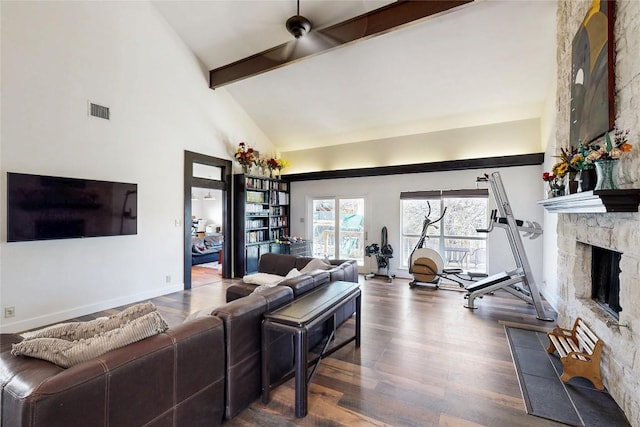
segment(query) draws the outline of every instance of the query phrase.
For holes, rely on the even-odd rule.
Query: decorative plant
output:
[[[593,162],[588,159],[589,150],[588,147],[583,144],[582,140],[579,140],[578,150],[578,155],[580,159],[578,163],[579,170],[586,170],[594,168]]]
[[[542,177],[543,181],[548,182],[550,188],[554,194],[557,194],[564,190],[565,187],[563,183],[562,177],[548,172],[544,172]]]
[[[552,168],[552,172],[556,177],[561,178],[567,174],[574,175],[581,170],[581,166],[584,161],[584,157],[579,154],[579,150],[576,148],[566,149],[561,147],[561,153],[559,157],[560,161],[555,164]]]
[[[629,130],[614,129],[614,140],[611,142],[610,132],[605,133],[605,140],[604,144],[600,143],[592,143],[586,146],[586,160],[589,162],[595,162],[605,160],[617,160],[621,158],[624,153],[632,150],[632,145],[628,143]]]
[[[240,142],[237,149],[236,148],[235,159],[244,167],[250,167],[255,164],[258,158],[254,149],[250,147],[244,142]]]
[[[279,171],[289,166],[290,164],[287,160],[279,158],[274,157],[267,159],[267,167],[272,170],[277,170]]]

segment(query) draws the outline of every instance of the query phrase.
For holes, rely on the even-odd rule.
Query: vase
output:
[[[580,191],[590,191],[594,189],[596,185],[597,179],[597,174],[595,168],[585,169],[580,172]]]
[[[617,189],[616,180],[615,181],[616,176],[618,160],[601,160],[595,162],[596,168],[597,180],[594,190],[610,190]]]
[[[576,180],[577,176],[577,172],[572,172],[567,175],[568,176],[568,180],[567,184],[568,194],[574,194],[578,192],[579,182]]]
[[[243,163],[242,168],[244,174],[248,174],[249,172],[249,166],[244,164]]]

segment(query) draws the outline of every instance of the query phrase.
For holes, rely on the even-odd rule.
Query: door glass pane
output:
[[[336,220],[335,203],[335,199],[313,200],[312,212],[313,218],[312,226],[313,228],[313,257],[326,258],[335,258],[335,224]]]
[[[357,260],[359,266],[364,266],[364,199],[339,199],[339,212],[340,222],[339,237],[340,243],[339,248],[338,259],[352,259]]]

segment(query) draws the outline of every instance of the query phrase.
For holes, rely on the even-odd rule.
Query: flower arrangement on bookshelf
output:
[[[244,172],[247,173],[249,169],[255,164],[258,157],[258,152],[256,151],[245,142],[240,142],[236,150],[234,157],[242,167]]]
[[[268,159],[267,158],[266,164],[272,174],[279,176],[281,172],[281,170],[291,165],[290,164],[287,160],[280,158],[272,157]]]

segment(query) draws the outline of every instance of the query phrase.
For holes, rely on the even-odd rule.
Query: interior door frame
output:
[[[231,252],[232,202],[231,192],[232,188],[232,162],[227,160],[185,150],[184,163],[184,216],[183,220],[184,230],[184,236],[183,281],[185,290],[191,289],[191,254],[192,192],[192,187],[196,187],[221,190],[222,204],[222,228],[225,234],[223,242],[222,278],[231,278]],[[216,181],[193,177],[193,163],[217,167],[221,168],[221,181]]]

